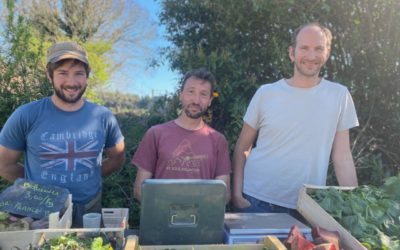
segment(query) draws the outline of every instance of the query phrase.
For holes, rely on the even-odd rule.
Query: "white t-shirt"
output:
[[[325,185],[331,150],[334,138],[336,132],[346,130],[359,125],[353,101],[349,92],[345,86],[322,79],[319,85],[311,88],[298,88],[290,86],[283,79],[274,83],[262,85],[257,91],[251,101],[244,117],[245,122],[258,131],[258,139],[245,164],[244,173],[244,185],[243,192],[260,200],[289,208],[296,208],[299,190],[304,184]]]

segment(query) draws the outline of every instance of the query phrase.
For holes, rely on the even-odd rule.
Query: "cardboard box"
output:
[[[44,245],[45,241],[59,236],[68,234],[75,233],[84,237],[94,237],[101,234],[105,234],[110,239],[117,239],[118,243],[117,249],[121,249],[125,246],[124,229],[122,228],[77,228],[75,229],[48,229],[34,230],[32,241],[32,246],[39,246]]]
[[[220,244],[214,245],[167,245],[157,246],[153,245],[149,246],[140,246],[138,237],[133,235],[127,237],[126,245],[125,246],[125,250],[164,250],[168,249],[181,250],[287,250],[287,248],[281,243],[279,239],[274,236],[269,236],[265,237],[262,244],[247,244],[225,245]]]
[[[129,209],[127,208],[103,208],[102,211],[102,216],[104,227],[109,228],[128,228]]]
[[[17,249],[16,246],[20,249],[24,249],[32,243],[33,237],[35,230],[27,230],[23,231],[16,231],[0,232],[0,249],[6,249],[4,250],[13,249]],[[67,209],[66,210],[61,218],[59,216],[59,212],[51,213],[49,216],[49,228],[70,228],[72,224],[72,195],[70,194],[67,199],[66,204]]]
[[[311,228],[299,221],[297,219],[286,213],[225,213],[224,228],[224,244],[256,244],[266,236],[274,236],[281,240],[283,240],[287,238],[292,226],[296,224],[307,239],[312,240],[311,232]]]
[[[310,196],[315,190],[319,189],[323,189],[330,188],[327,186],[317,186],[305,185],[300,191],[300,193],[297,205],[297,209],[308,222],[313,226],[319,226],[324,228],[328,230],[338,231],[340,236],[340,243],[343,249],[350,250],[367,250],[357,239],[353,237],[349,231],[348,231],[340,224],[330,215]],[[350,190],[354,189],[354,187],[333,187],[343,190]]]

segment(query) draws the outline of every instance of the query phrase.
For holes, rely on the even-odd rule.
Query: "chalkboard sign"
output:
[[[0,211],[5,211],[14,214],[30,217],[37,219],[41,219],[47,216],[51,213],[61,211],[64,207],[69,194],[69,190],[60,187],[36,183],[22,179],[17,179],[14,184],[3,191],[0,195]]]

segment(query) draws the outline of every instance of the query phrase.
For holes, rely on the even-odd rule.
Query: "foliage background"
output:
[[[214,101],[206,119],[215,128],[224,133],[233,148],[242,125],[242,117],[253,94],[261,84],[273,82],[283,77],[290,77],[292,69],[287,53],[291,32],[301,24],[317,20],[330,28],[334,36],[331,57],[322,73],[325,78],[345,84],[352,93],[361,126],[351,130],[352,148],[360,183],[380,185],[385,177],[399,173],[400,150],[398,146],[400,121],[399,104],[400,88],[399,82],[400,28],[400,2],[396,0],[352,0],[340,1],[318,0],[165,0],[161,1],[160,21],[167,29],[167,37],[174,45],[163,50],[163,57],[169,61],[174,69],[182,73],[197,67],[206,67],[216,74],[218,81],[217,89],[220,95]],[[112,37],[102,40],[98,33],[88,36],[81,32],[65,32],[64,26],[52,27],[58,32],[46,32],[43,25],[31,25],[37,18],[36,12],[26,15],[14,5],[15,1],[8,0],[2,5],[7,7],[8,15],[1,21],[0,70],[0,128],[15,108],[22,104],[52,94],[52,89],[44,74],[44,55],[47,48],[54,40],[67,38],[81,42],[88,50],[95,65],[88,98],[108,106],[116,115],[126,139],[126,163],[123,169],[104,180],[103,207],[130,207],[130,226],[138,226],[139,205],[133,199],[131,190],[136,170],[130,165],[129,160],[146,129],[150,126],[176,117],[179,107],[177,95],[141,98],[121,93],[104,93],[96,87],[106,84],[109,77],[116,69],[111,65],[119,65],[109,57],[118,45]],[[336,184],[334,175],[330,172],[328,184]],[[9,183],[0,178],[0,187],[6,187]],[[105,27],[114,27],[106,22]],[[136,26],[131,26],[132,33]],[[140,33],[140,25],[136,29]],[[65,0],[61,3],[71,3]]]
[[[380,184],[383,177],[393,175],[399,171],[399,151],[398,147],[399,135],[399,63],[400,43],[399,36],[400,2],[388,0],[351,0],[347,1],[307,0],[291,0],[273,1],[251,0],[244,1],[226,0],[201,0],[186,1],[164,0],[161,22],[166,25],[168,36],[175,46],[164,51],[174,68],[182,72],[195,67],[206,66],[217,75],[219,96],[212,104],[211,124],[226,135],[233,147],[242,126],[242,118],[251,97],[261,84],[273,82],[283,77],[290,77],[292,69],[287,53],[291,32],[301,24],[317,21],[329,27],[334,35],[331,57],[322,73],[324,77],[341,83],[347,86],[353,95],[361,126],[351,131],[352,147],[361,184]],[[329,182],[335,184],[332,174]]]

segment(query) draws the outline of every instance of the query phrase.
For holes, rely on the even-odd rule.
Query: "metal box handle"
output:
[[[191,220],[192,221],[184,222],[176,222],[176,218],[179,217],[175,214],[171,216],[171,225],[195,225],[196,223],[196,215],[192,214],[189,215]]]

